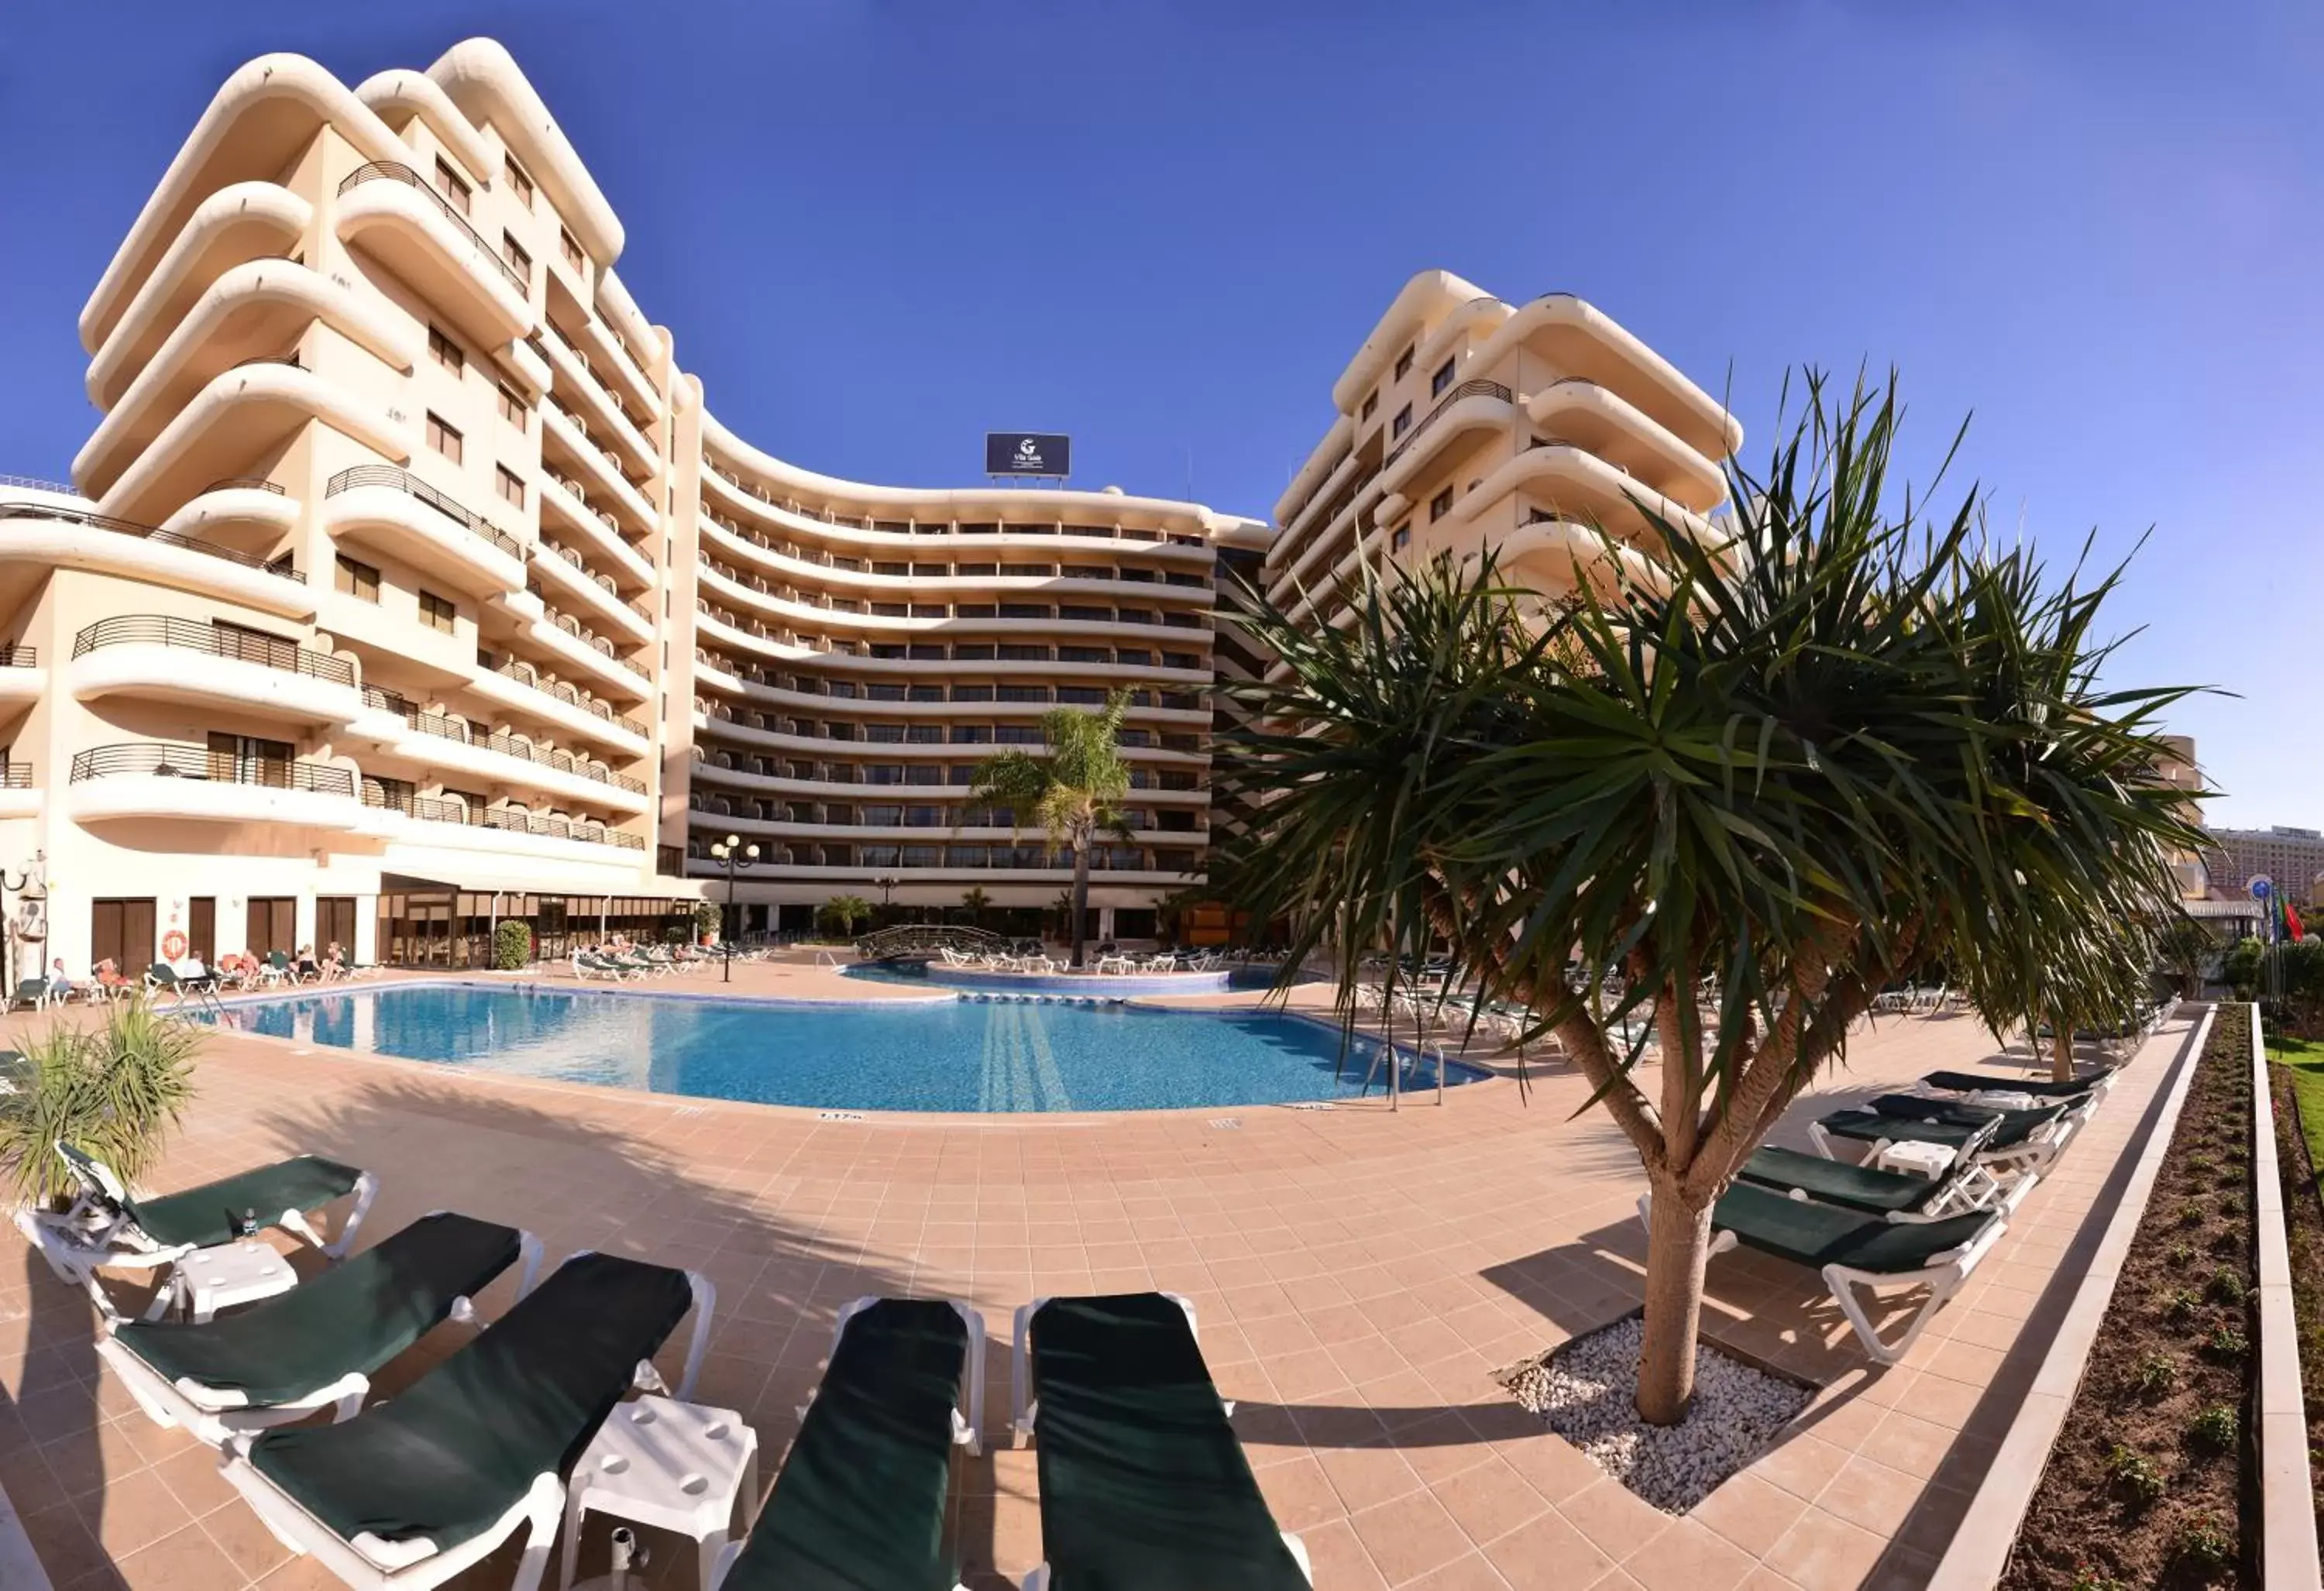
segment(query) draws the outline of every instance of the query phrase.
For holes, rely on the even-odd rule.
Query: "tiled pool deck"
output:
[[[1920,1586],[1935,1566],[2047,1345],[2087,1236],[2189,1025],[2180,1020],[2158,1034],[1995,1251],[1898,1367],[1871,1366],[1811,1274],[1739,1254],[1713,1261],[1705,1324],[1712,1335],[1825,1388],[1784,1441],[1682,1519],[1653,1511],[1506,1398],[1492,1374],[1635,1306],[1643,1250],[1636,1157],[1600,1111],[1571,1119],[1588,1091],[1572,1072],[1536,1068],[1528,1103],[1507,1081],[1371,1108],[1046,1117],[890,1117],[825,1124],[806,1112],[497,1079],[221,1034],[205,1056],[201,1098],[154,1183],[173,1189],[301,1149],[362,1163],[383,1181],[369,1236],[447,1206],[535,1228],[555,1256],[586,1246],[703,1268],[719,1287],[718,1324],[697,1399],[742,1411],[759,1430],[770,1481],[844,1302],[869,1292],[966,1297],[988,1320],[988,1457],[969,1463],[958,1526],[977,1591],[1010,1584],[1039,1559],[1034,1453],[1006,1445],[1009,1317],[1034,1294],[1166,1287],[1198,1303],[1204,1346],[1280,1525],[1305,1535],[1321,1591],[1404,1586],[1685,1591]],[[148,1422],[94,1357],[92,1311],[19,1243],[0,1273],[0,1477],[58,1591],[337,1585],[307,1559],[291,1559],[217,1476],[210,1453]],[[2009,1066],[1973,1019],[1890,1018],[1852,1043],[1849,1068],[1796,1107],[1777,1138],[1801,1145],[1811,1117],[1941,1066]],[[743,969],[736,991],[881,998],[882,989],[799,965]],[[693,1585],[692,1544],[650,1537],[656,1584]],[[447,1326],[385,1378],[390,1390],[465,1334]],[[456,1585],[508,1586],[507,1550]],[[604,1522],[585,1535],[582,1573],[604,1572]]]

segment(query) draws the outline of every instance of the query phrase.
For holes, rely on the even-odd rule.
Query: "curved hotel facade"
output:
[[[0,712],[11,724],[0,794],[0,863],[46,878],[44,961],[143,963],[184,945],[207,956],[338,941],[365,961],[473,963],[494,918],[526,917],[547,953],[618,927],[642,933],[724,882],[708,847],[732,832],[761,851],[735,888],[749,927],[799,927],[834,893],[950,906],[973,887],[998,907],[1047,907],[1070,880],[1070,860],[964,800],[973,764],[1003,746],[1038,743],[1041,713],[1127,691],[1131,834],[1094,859],[1101,933],[1150,933],[1157,899],[1200,878],[1208,839],[1213,681],[1264,667],[1213,614],[1226,568],[1315,592],[1359,558],[1509,539],[1525,571],[1554,584],[1566,515],[1618,520],[1641,485],[1692,515],[1714,507],[1733,422],[1626,333],[1570,298],[1510,308],[1438,272],[1409,284],[1334,391],[1341,417],[1278,510],[1285,533],[1195,504],[1100,491],[883,488],[801,470],[730,432],[614,272],[622,225],[508,53],[475,39],[421,71],[388,70],[350,88],[301,56],[262,57],[226,81],[145,204],[80,316],[89,395],[102,414],[64,489],[0,485]]]

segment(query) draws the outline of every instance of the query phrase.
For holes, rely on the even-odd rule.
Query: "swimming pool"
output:
[[[1359,1036],[1342,1061],[1339,1033],[1323,1024],[1277,1011],[1201,1011],[938,999],[820,1005],[445,982],[305,994],[233,1005],[208,1019],[227,1027],[313,1044],[508,1074],[632,1088],[672,1095],[830,1108],[1002,1113],[1285,1104],[1355,1097],[1380,1046]],[[1434,1085],[1433,1059],[1407,1071],[1407,1086]],[[1448,1085],[1484,1075],[1454,1063]]]

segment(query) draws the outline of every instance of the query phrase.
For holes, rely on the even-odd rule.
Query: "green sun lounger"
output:
[[[334,1406],[337,1421],[352,1417],[370,1387],[370,1375],[447,1318],[473,1319],[472,1300],[521,1256],[526,1261],[517,1296],[530,1292],[540,1257],[540,1241],[519,1230],[448,1211],[423,1218],[312,1281],[225,1319],[193,1324],[122,1322],[97,1344],[99,1356],[117,1373],[144,1412],[161,1426],[180,1426],[207,1444],[218,1447],[235,1434],[303,1419],[317,1409]]]
[[[1937,1309],[1953,1294],[2006,1229],[2006,1218],[1995,1211],[1972,1212],[1920,1223],[1899,1223],[1785,1195],[1744,1182],[1722,1195],[1712,1209],[1713,1255],[1740,1246],[1817,1270],[1867,1352],[1877,1361],[1891,1364],[1908,1351]],[[1854,1290],[1859,1287],[1924,1284],[1929,1292],[1894,1341],[1884,1340]],[[1647,1200],[1640,1200],[1641,1219],[1647,1216]]]
[[[940,1301],[864,1299],[842,1314],[831,1358],[764,1508],[746,1541],[727,1550],[712,1584],[720,1591],[951,1591],[959,1582],[959,1554],[946,1527],[954,1448],[975,1451],[982,1416],[983,1322],[969,1307]]]
[[[2118,1068],[2109,1068],[2067,1081],[2017,1080],[1991,1075],[1944,1071],[1926,1074],[1919,1081],[1924,1090],[1941,1094],[1975,1095],[1984,1093],[2013,1093],[2046,1100],[2079,1101],[2086,1096],[2101,1096],[2113,1086]]]
[[[2074,1113],[2062,1102],[2029,1109],[1997,1110],[1916,1095],[1891,1094],[1876,1097],[1867,1106],[1830,1114],[1809,1125],[1809,1134],[1819,1153],[1835,1160],[1834,1140],[1848,1140],[1873,1145],[1873,1153],[1891,1143],[1923,1141],[1954,1149],[1958,1157],[1999,1174],[2044,1172],[2088,1112]]]
[[[1149,1293],[1038,1300],[1018,1311],[1015,1339],[1017,1427],[1036,1440],[1045,1562],[1024,1579],[1024,1591],[1306,1591],[1313,1579],[1303,1544],[1277,1528],[1196,1343],[1191,1306],[1170,1295]]]
[[[107,1320],[117,1318],[117,1311],[96,1274],[102,1269],[162,1271],[198,1250],[236,1240],[245,1218],[257,1228],[277,1228],[298,1235],[335,1262],[347,1254],[377,1193],[377,1179],[369,1173],[318,1156],[300,1156],[161,1198],[136,1200],[111,1167],[74,1145],[60,1142],[54,1147],[78,1184],[75,1200],[64,1214],[23,1210],[15,1222],[61,1279],[83,1286]],[[355,1199],[335,1241],[326,1242],[309,1217],[350,1194]],[[158,1320],[180,1299],[177,1287],[164,1284],[155,1294],[146,1319]]]
[[[2012,1214],[2037,1179],[2022,1176],[2005,1185],[1972,1161],[1959,1159],[1944,1176],[1932,1179],[1765,1145],[1748,1158],[1737,1174],[1744,1181],[1792,1195],[1898,1222],[1927,1221],[1972,1210],[1997,1209]]]
[[[585,1252],[575,1255],[493,1325],[400,1394],[340,1424],[284,1428],[233,1439],[223,1472],[281,1540],[307,1552],[352,1586],[434,1586],[483,1559],[522,1524],[531,1526],[515,1585],[522,1591],[537,1586],[563,1514],[564,1477],[634,1381],[659,1385],[650,1361],[692,1308],[696,1321],[680,1397],[688,1395],[706,1343],[715,1293],[706,1277],[632,1259]]]

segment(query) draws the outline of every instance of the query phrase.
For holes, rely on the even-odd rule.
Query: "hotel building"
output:
[[[1721,405],[1623,327],[1574,295],[1555,292],[1514,306],[1446,271],[1416,275],[1389,307],[1332,388],[1337,417],[1274,508],[1278,532],[1264,558],[1269,599],[1292,616],[1341,621],[1350,614],[1344,593],[1361,569],[1425,563],[1442,552],[1464,559],[1492,547],[1507,578],[1555,598],[1618,563],[1646,575],[1660,543],[1646,510],[1682,533],[1716,542],[1721,534],[1708,517],[1727,497],[1721,464],[1740,446],[1741,428]]]
[[[1131,842],[1106,845],[1091,895],[1104,933],[1150,933],[1155,901],[1200,876],[1206,842],[1215,573],[1223,554],[1257,557],[1268,528],[1190,504],[1104,491],[898,489],[829,478],[787,464],[730,432],[614,271],[623,226],[507,51],[475,39],[421,71],[386,70],[351,88],[298,55],[253,60],[222,87],[136,217],[79,317],[97,421],[64,489],[0,485],[1,861],[31,949],[78,974],[102,956],[134,971],[160,954],[282,950],[337,940],[364,960],[473,963],[494,919],[525,917],[548,954],[613,928],[650,933],[717,875],[708,846],[731,832],[760,851],[737,888],[747,927],[798,927],[834,893],[952,906],[977,887],[998,907],[1047,907],[1070,881],[1070,860],[964,800],[977,759],[1038,739],[1043,712],[1128,692]]]
[[[834,479],[787,463],[730,431],[616,273],[623,226],[507,51],[472,39],[421,71],[386,70],[350,88],[302,56],[264,56],[227,80],[161,178],[81,313],[88,394],[101,414],[64,487],[0,483],[0,875],[25,949],[68,967],[339,943],[367,961],[475,964],[495,920],[523,917],[545,955],[615,930],[647,935],[727,885],[710,847],[731,832],[760,854],[734,883],[742,929],[800,929],[831,895],[952,907],[972,888],[1026,923],[1068,887],[1072,858],[965,800],[975,764],[1006,746],[1038,746],[1042,713],[1129,694],[1130,837],[1094,857],[1096,934],[1149,934],[1160,898],[1201,878],[1211,839],[1214,681],[1257,676],[1268,663],[1216,609],[1229,571],[1323,621],[1357,566],[1499,547],[1507,571],[1554,595],[1614,559],[1646,567],[1644,501],[1684,531],[1706,534],[1740,429],[1720,406],[1621,327],[1570,294],[1511,306],[1443,271],[1411,280],[1333,386],[1337,418],[1266,524],[1166,499],[1028,486],[913,490]]]

